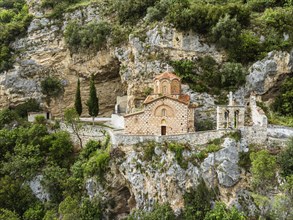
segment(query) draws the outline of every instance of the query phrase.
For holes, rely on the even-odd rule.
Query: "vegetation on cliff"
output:
[[[27,26],[28,26],[31,20],[31,16],[29,15],[28,8],[26,4],[25,0],[0,0],[0,72],[11,68],[14,61],[15,53],[18,51],[14,51],[11,45],[16,38],[25,35]]]

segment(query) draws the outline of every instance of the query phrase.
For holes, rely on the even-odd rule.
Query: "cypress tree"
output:
[[[80,87],[80,80],[78,79],[76,92],[75,99],[75,109],[79,116],[81,115],[82,111],[82,104],[81,100]]]
[[[99,111],[99,103],[94,82],[94,77],[92,74],[90,81],[90,91],[89,98],[87,103],[89,114],[93,119],[93,125],[94,123],[94,118],[98,115]]]

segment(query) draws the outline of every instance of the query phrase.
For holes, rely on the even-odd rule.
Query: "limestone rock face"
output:
[[[278,52],[274,51],[269,53],[267,57],[260,61],[258,61],[251,66],[249,70],[249,74],[247,78],[246,88],[250,91],[254,91],[258,94],[261,95],[267,92],[275,86],[278,80],[282,79],[286,74],[292,73],[293,69],[293,50],[291,53],[285,52]]]
[[[204,179],[212,185],[217,174],[218,181],[221,186],[226,187],[230,187],[234,185],[239,181],[240,177],[240,171],[237,163],[239,159],[237,147],[235,140],[226,138],[222,146],[223,148],[217,152],[209,154],[209,155],[204,161],[201,165],[202,174]]]
[[[186,33],[178,32],[173,28],[167,27],[161,23],[154,27],[147,27],[142,32],[142,36],[130,35],[128,44],[115,50],[115,54],[121,64],[120,73],[123,82],[127,82],[128,86],[127,95],[128,93],[128,108],[132,109],[136,108],[136,99],[144,100],[145,96],[142,92],[148,87],[152,87],[152,80],[154,76],[167,70],[172,71],[172,67],[168,66],[169,60],[191,59],[195,59],[200,56],[209,55],[219,62],[220,62],[224,59],[224,55],[220,52],[216,50],[215,46],[204,43],[204,39],[192,32]]]
[[[240,143],[230,138],[225,138],[222,149],[214,153],[209,153],[207,157],[202,163],[196,162],[193,155],[202,151],[196,145],[182,151],[183,161],[186,161],[185,167],[177,161],[174,153],[162,145],[157,144],[151,157],[146,159],[143,146],[120,146],[115,149],[124,152],[124,157],[120,157],[112,163],[116,164],[115,169],[111,168],[111,175],[108,171],[109,179],[109,184],[120,183],[120,188],[127,187],[131,195],[127,201],[128,207],[150,210],[156,202],[162,203],[169,202],[174,211],[179,214],[184,206],[184,202],[183,195],[191,189],[195,189],[198,184],[200,178],[203,178],[209,187],[219,183],[219,187],[225,189],[229,187],[234,187],[240,180],[240,170],[237,164],[239,159],[238,154],[238,149],[240,149]],[[102,189],[90,180],[86,185],[89,196],[100,195],[104,195],[105,189]],[[110,186],[111,189],[116,187]]]
[[[96,86],[100,104],[100,114],[109,116],[112,112],[116,101],[116,96],[125,94],[125,89],[121,82],[119,73],[120,65],[118,60],[113,54],[111,49],[92,54],[88,53],[77,53],[71,54],[67,46],[64,41],[63,32],[69,21],[76,20],[83,24],[93,21],[100,21],[99,7],[90,5],[64,15],[60,25],[60,20],[50,19],[46,17],[47,12],[41,9],[39,0],[29,0],[28,3],[30,7],[30,12],[35,16],[28,28],[26,37],[16,40],[12,45],[14,49],[20,52],[12,69],[1,74],[0,77],[0,108],[16,105],[23,102],[29,98],[34,98],[41,102],[45,105],[40,85],[41,81],[48,75],[53,75],[61,79],[65,89],[65,93],[59,99],[52,102],[50,106],[50,111],[55,115],[62,115],[65,108],[72,107],[74,102],[76,85],[79,76],[81,79],[81,92],[84,109],[83,114],[87,116],[86,102],[89,92],[89,79],[91,74],[96,75]]]

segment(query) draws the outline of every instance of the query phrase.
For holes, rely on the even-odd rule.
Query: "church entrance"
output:
[[[161,135],[166,135],[166,126],[161,126]]]

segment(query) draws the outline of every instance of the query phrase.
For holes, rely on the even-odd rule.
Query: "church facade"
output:
[[[129,134],[150,135],[166,135],[181,134],[190,132],[194,132],[194,110],[195,106],[190,103],[190,96],[186,94],[181,94],[181,79],[173,73],[166,72],[154,78],[154,83],[153,94],[148,96],[143,103],[144,107],[142,111],[135,112],[124,116],[125,120],[125,132]]]

